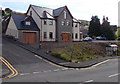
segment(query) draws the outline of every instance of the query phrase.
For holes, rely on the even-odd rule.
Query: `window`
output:
[[[64,19],[68,18],[67,17],[67,14],[65,10],[64,12]]]
[[[78,38],[78,34],[76,32],[75,36],[76,40]]]
[[[77,27],[78,26],[76,22],[75,27]]]
[[[63,20],[61,23],[62,26],[66,24],[65,23]]]
[[[44,25],[48,24],[47,23],[47,20],[45,18],[44,20]]]
[[[71,25],[70,24],[70,22],[67,22],[67,26]]]
[[[30,25],[30,21],[26,21],[25,24],[26,25]]]
[[[53,39],[53,32],[49,32],[49,38],[52,39]]]
[[[47,37],[47,32],[44,32],[44,39],[48,38]]]
[[[32,16],[32,11],[30,11],[30,16]]]
[[[74,35],[73,37],[74,34],[72,32],[72,39],[74,39]]]
[[[53,20],[49,20],[49,24],[52,25],[53,24]]]

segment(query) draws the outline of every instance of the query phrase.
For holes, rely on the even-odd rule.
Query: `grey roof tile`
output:
[[[17,28],[17,29],[30,30],[35,30],[39,31],[39,29],[37,25],[31,16],[29,16],[29,17],[31,21],[31,25],[29,26],[25,26],[27,25],[22,24],[22,20],[23,22],[27,16],[28,15],[16,14],[11,14],[12,17]]]

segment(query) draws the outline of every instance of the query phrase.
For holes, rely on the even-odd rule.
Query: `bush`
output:
[[[105,48],[106,44],[102,43],[91,43],[81,42],[80,44],[76,44],[63,48],[55,50],[54,49],[51,53],[51,55],[65,60],[69,61],[69,60],[73,62],[78,61],[84,61],[92,59],[99,57],[101,57],[105,56],[106,50],[105,52]]]

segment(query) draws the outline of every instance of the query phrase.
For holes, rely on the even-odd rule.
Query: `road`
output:
[[[12,65],[19,73],[18,75],[12,78],[3,80],[3,82],[118,82],[118,76],[120,73],[118,71],[118,59],[111,59],[107,62],[98,66],[94,67],[95,68],[85,69],[70,69],[59,67],[58,67],[47,62],[42,59],[36,57],[35,54],[31,53],[30,52],[19,47],[14,44],[11,43],[3,39],[3,57],[11,63]]]

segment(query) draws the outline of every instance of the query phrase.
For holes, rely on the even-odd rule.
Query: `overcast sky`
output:
[[[66,5],[72,14],[75,18],[83,20],[87,20],[89,21],[91,20],[91,16],[98,15],[98,16],[101,20],[102,23],[102,21],[103,15],[109,18],[109,20],[112,26],[113,25],[118,25],[118,4],[119,0],[0,0],[0,7],[4,8],[3,9],[7,7],[11,8],[13,10],[21,12],[26,12],[30,4],[36,5],[44,7],[48,7],[49,8],[55,9]]]

